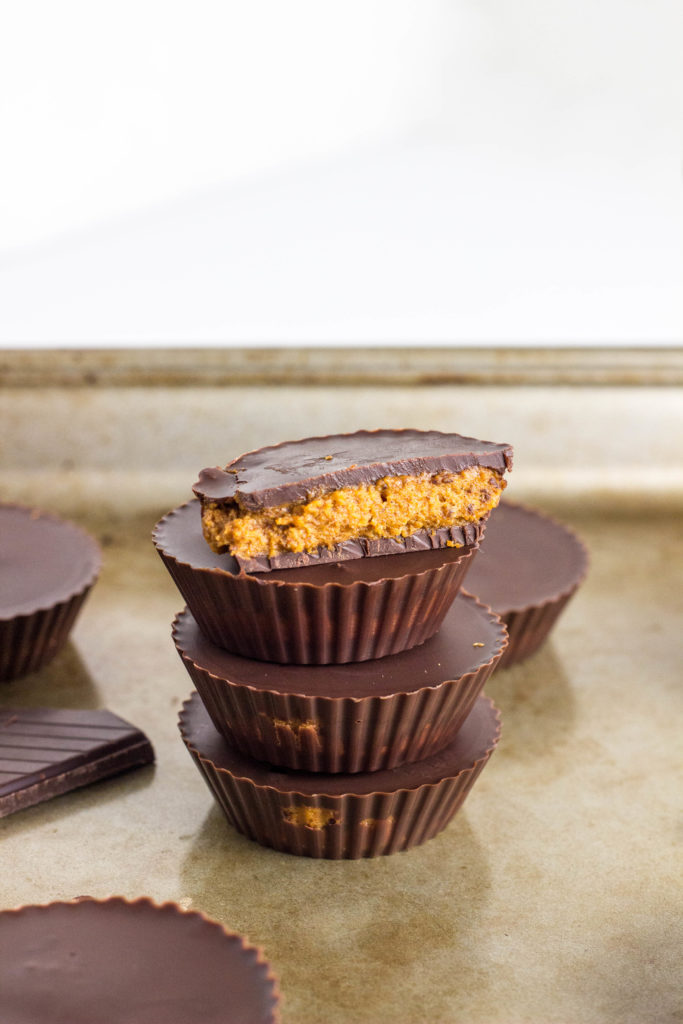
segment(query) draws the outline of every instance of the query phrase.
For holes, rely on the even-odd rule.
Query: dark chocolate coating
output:
[[[202,759],[210,762],[219,773],[225,773],[240,779],[247,779],[257,787],[267,787],[282,794],[341,796],[350,795],[363,796],[379,793],[390,793],[434,785],[467,770],[489,754],[497,739],[499,730],[497,710],[487,697],[479,697],[474,707],[455,737],[445,748],[421,761],[405,763],[392,769],[368,772],[327,774],[277,769],[246,757],[230,746],[215,728],[197,693],[184,704],[180,719],[180,728],[184,741]]]
[[[241,569],[249,573],[266,572],[272,569],[287,569],[353,560],[369,557],[384,557],[413,552],[421,552],[452,547],[460,549],[479,543],[488,515],[477,522],[460,526],[444,527],[433,530],[422,529],[404,538],[385,538],[348,540],[327,548],[321,547],[311,552],[283,552],[271,557],[263,556],[247,558],[236,554],[235,559]]]
[[[100,568],[100,552],[97,543],[76,525],[46,513],[16,505],[0,505],[0,621],[32,613],[68,599],[93,582]]]
[[[48,708],[0,710],[0,818],[72,790],[153,761],[154,753],[150,742],[141,731],[107,710],[72,710]]]
[[[464,436],[433,431],[401,430],[376,430],[313,438],[262,448],[238,457],[224,470],[216,468],[202,470],[193,490],[198,497],[220,502],[235,501],[243,508],[250,510],[308,500],[314,496],[344,487],[370,483],[387,476],[432,474],[443,471],[457,473],[471,466],[480,466],[503,472],[512,466],[512,448],[508,445],[482,441]]]
[[[277,989],[273,976],[258,950],[198,913],[185,913],[173,904],[156,906],[146,899],[131,902],[116,897],[102,902],[86,899],[0,912],[0,1018],[3,1024],[215,1024],[276,1024]]]
[[[63,646],[100,569],[100,550],[94,539],[73,524],[37,510],[14,505],[0,505],[0,680],[10,680],[37,670],[50,661]]]
[[[537,511],[506,502],[499,505],[487,528],[486,539],[468,577],[467,588],[495,610],[503,619],[508,629],[509,644],[498,666],[505,667],[528,658],[542,646],[563,610],[585,576],[588,565],[587,551],[577,536],[565,527]]]
[[[579,583],[587,569],[587,554],[583,545],[571,531],[538,512],[509,502],[502,502],[490,518],[479,552],[468,573],[467,589],[500,615],[556,600]]]
[[[187,610],[178,616],[174,636],[180,653],[218,678],[262,691],[318,697],[359,699],[409,693],[429,687],[437,687],[447,680],[455,680],[475,671],[499,652],[504,641],[504,630],[498,621],[470,596],[459,594],[451,606],[438,633],[419,647],[383,658],[346,664],[321,666],[279,665],[241,657],[215,645],[204,636]]]

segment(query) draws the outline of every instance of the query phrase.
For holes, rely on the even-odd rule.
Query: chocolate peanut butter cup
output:
[[[588,554],[583,544],[571,530],[538,511],[505,501],[499,507],[487,526],[486,537],[467,581],[468,590],[492,608],[506,623],[509,635],[509,645],[499,664],[504,667],[528,658],[544,643],[561,613],[585,577],[588,566]]]
[[[17,505],[0,505],[0,680],[11,680],[36,670],[48,663],[64,645],[85,600],[99,573],[101,562],[100,549],[94,539],[76,525],[45,512]]]
[[[231,744],[248,757],[297,770],[326,773],[375,771],[422,759],[448,745],[469,712],[506,647],[506,631],[500,619],[473,598],[460,593],[449,610],[440,631],[422,646],[377,660],[339,665],[315,666],[279,665],[236,656],[208,641],[187,609],[175,618],[173,635],[176,647],[216,727]]]
[[[207,543],[217,552],[229,551],[244,570],[257,572],[412,551],[469,544],[478,541],[485,518],[497,504],[505,483],[502,474],[512,466],[512,447],[444,432],[405,429],[367,431],[290,441],[244,454],[224,468],[203,469],[193,491],[202,501],[203,532]]]
[[[500,733],[499,713],[488,698],[480,696],[456,736],[445,748],[427,758],[382,771],[347,774],[325,774],[279,770],[237,752],[215,728],[197,693],[184,705],[178,722],[183,740],[229,823],[247,837],[265,846],[296,855],[334,859],[352,859],[390,854],[421,844],[444,829],[463,802],[497,744]]]
[[[155,546],[202,632],[213,643],[241,656],[284,664],[338,664],[379,658],[413,648],[435,634],[458,592],[477,547],[450,548],[338,562],[253,574],[242,571],[230,554],[215,554],[203,540],[200,504],[196,499],[167,514],[156,526],[153,535]]]
[[[100,901],[88,898],[19,908],[0,912],[0,1014],[3,1024],[158,1024],[279,1024],[279,987],[260,950],[201,913],[182,910],[172,902],[158,905],[146,898],[130,901],[116,897]]]

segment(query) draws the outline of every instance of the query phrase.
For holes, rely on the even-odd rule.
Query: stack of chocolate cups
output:
[[[174,620],[172,638],[197,691],[184,705],[179,719],[180,735],[232,827],[257,842],[293,854],[334,859],[372,857],[408,849],[438,834],[452,819],[495,748],[500,734],[499,712],[480,692],[507,647],[506,627],[489,608],[459,589],[479,544],[255,573],[242,572],[230,555],[213,553],[202,536],[200,502],[194,500],[167,514],[155,527],[154,544],[188,606]]]

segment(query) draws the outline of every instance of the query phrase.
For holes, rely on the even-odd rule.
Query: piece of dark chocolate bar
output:
[[[204,537],[215,552],[229,551],[246,571],[262,571],[437,547],[471,545],[479,540],[486,517],[496,505],[504,487],[503,473],[512,466],[512,447],[436,431],[380,430],[306,439],[248,452],[224,468],[203,469],[193,491],[201,499]]]
[[[141,731],[108,710],[78,710],[39,707],[22,709],[4,709],[0,711],[0,818],[78,788],[130,769],[153,762],[154,752],[150,742]]]

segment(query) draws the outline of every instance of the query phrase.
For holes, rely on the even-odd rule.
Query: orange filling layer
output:
[[[295,805],[283,809],[284,818],[287,823],[315,830],[321,830],[327,826],[340,823],[340,815],[338,811],[314,806],[302,805]]]
[[[217,553],[226,550],[246,558],[261,556],[272,557],[283,552],[308,552],[352,539],[404,538],[422,529],[430,530],[476,522],[495,507],[506,484],[498,472],[478,466],[468,468],[457,474],[443,473],[432,475],[384,477],[374,483],[342,488],[301,503],[272,507],[256,511],[243,510],[238,506],[205,501],[202,510],[203,533],[207,542]]]

